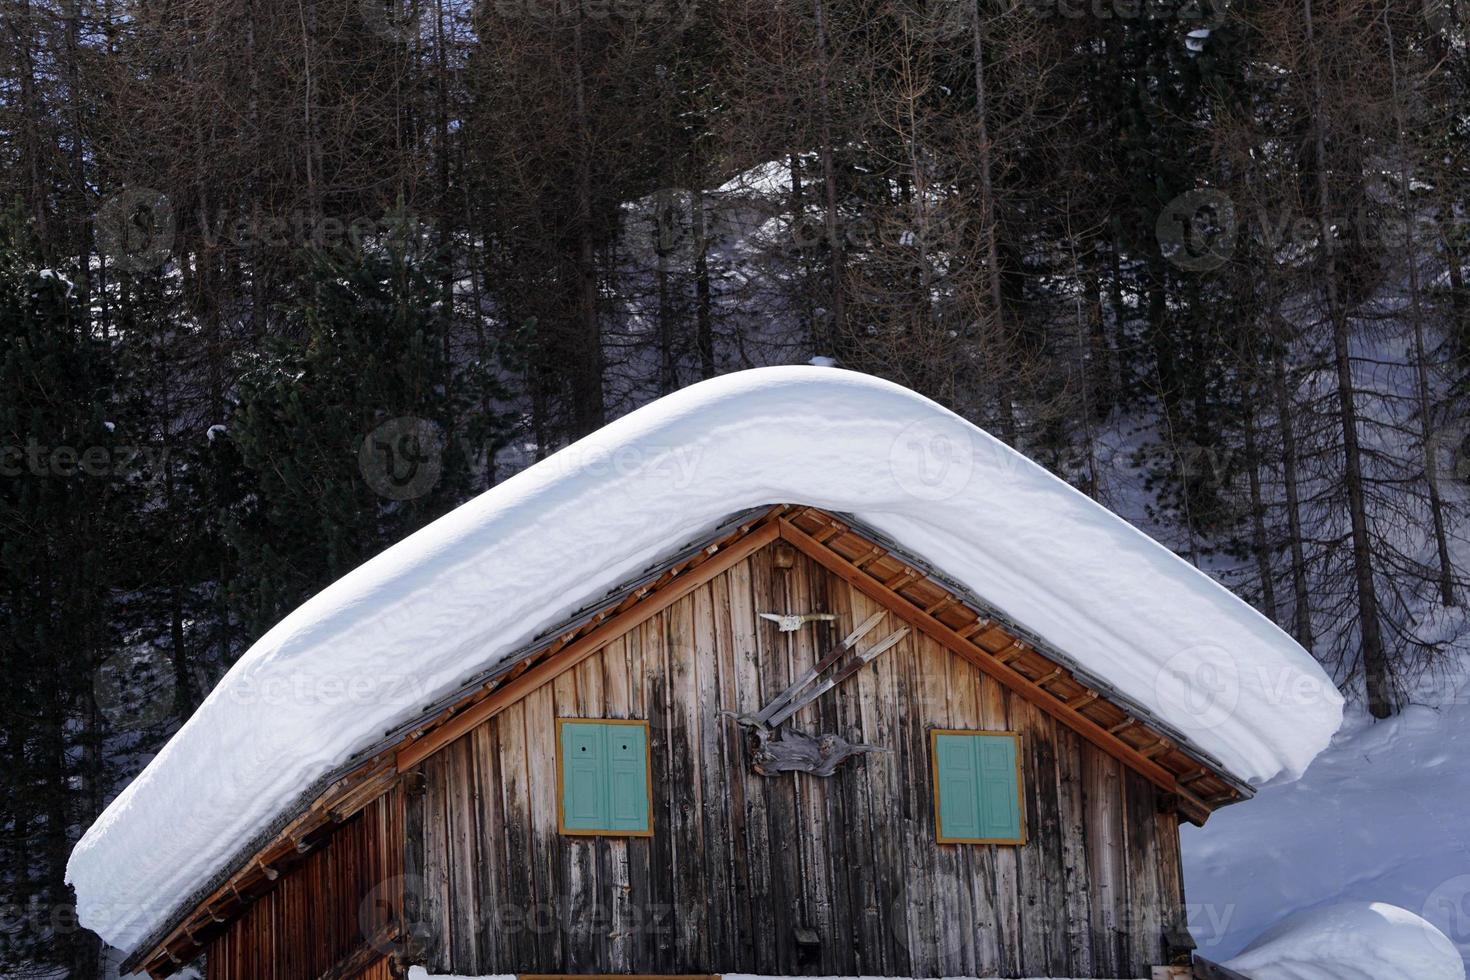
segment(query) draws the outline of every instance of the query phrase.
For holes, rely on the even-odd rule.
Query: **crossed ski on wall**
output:
[[[881,609],[865,620],[760,711],[738,717],[737,722],[748,729],[752,770],[759,774],[769,776],[788,771],[799,771],[824,777],[832,775],[844,761],[858,755],[887,750],[877,746],[850,742],[837,734],[827,733],[814,736],[789,728],[782,731],[781,726],[799,711],[842,683],[908,635],[910,627],[902,626],[871,646],[838,664],[888,613]],[[807,622],[832,622],[838,617],[828,613],[785,614],[759,613],[761,617],[777,623],[781,632],[794,632]],[[835,666],[835,671],[819,681],[823,674]]]

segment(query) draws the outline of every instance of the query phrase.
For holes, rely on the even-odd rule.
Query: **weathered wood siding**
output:
[[[282,875],[276,886],[254,903],[207,947],[207,970],[210,980],[389,980],[386,962],[381,962],[401,924],[403,833],[401,797],[395,790],[375,801],[336,830],[326,843]]]
[[[777,569],[768,547],[425,761],[423,786],[408,799],[409,879],[422,878],[420,921],[429,967],[447,973],[724,973],[945,976],[1141,977],[1164,958],[1166,928],[1181,917],[1182,889],[1175,817],[1158,811],[1154,787],[935,643],[914,633],[851,680],[799,714],[793,724],[807,732],[834,732],[892,750],[847,763],[834,778],[753,775],[734,714],[756,710],[815,659],[816,648],[877,609],[870,600],[799,555],[792,569]],[[655,835],[647,839],[566,837],[557,835],[554,720],[558,717],[646,718],[650,723]],[[935,839],[928,733],[934,727],[1021,731],[1028,843],[1024,846],[938,845]],[[833,611],[843,617],[836,631],[820,626],[782,635],[758,611]],[[868,637],[870,643],[899,624],[891,617]]]

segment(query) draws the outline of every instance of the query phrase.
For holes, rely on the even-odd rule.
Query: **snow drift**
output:
[[[958,416],[904,388],[857,373],[816,366],[746,371],[692,386],[624,417],[492,489],[371,560],[309,600],[266,634],[242,657],[179,732],[83,835],[68,864],[81,922],[115,946],[132,949],[320,777],[464,679],[738,510],[777,502],[807,504],[854,515],[926,560],[1174,726],[1240,778],[1255,783],[1298,776],[1339,727],[1342,698],[1311,656],[1247,604],[1116,516]]]
[[[1382,903],[1344,903],[1297,913],[1271,928],[1225,966],[1257,980],[1465,980],[1465,967],[1454,944],[1430,923],[1405,909]]]

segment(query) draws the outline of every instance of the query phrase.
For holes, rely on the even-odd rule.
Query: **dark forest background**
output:
[[[1470,11],[1457,0],[954,0],[298,0],[5,0],[0,31],[0,385],[0,973],[99,975],[97,940],[75,925],[62,873],[72,842],[252,641],[292,607],[363,560],[511,473],[663,392],[734,369],[820,358],[905,383],[974,420],[1217,575],[1321,658],[1362,705],[1385,717],[1420,695],[1465,641],[1470,232]],[[427,464],[432,480],[385,468],[384,459]]]

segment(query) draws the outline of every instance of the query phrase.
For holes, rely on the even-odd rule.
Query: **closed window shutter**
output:
[[[650,828],[650,812],[646,728],[640,724],[564,721],[561,725],[562,828],[568,832],[589,831],[647,833]]]
[[[976,736],[975,740],[981,776],[982,830],[981,837],[991,839],[1017,839],[1021,837],[1021,830],[1017,773],[1017,740],[1009,736]]]
[[[1017,759],[1018,739],[1011,734],[946,733],[935,735],[935,755],[938,826],[939,840],[1018,842],[1022,839],[1022,819],[1020,806]]]
[[[610,806],[609,827],[618,830],[642,831],[648,828],[648,786],[646,732],[641,726],[625,725],[610,725],[606,728]]]
[[[570,829],[604,829],[612,816],[606,774],[606,742],[604,726],[596,724],[567,723],[562,726],[561,737],[562,742],[563,812],[564,824]]]
[[[946,734],[937,736],[936,751],[938,774],[937,778],[939,799],[939,836],[943,838],[977,838],[981,837],[980,810],[980,778],[972,736]]]

